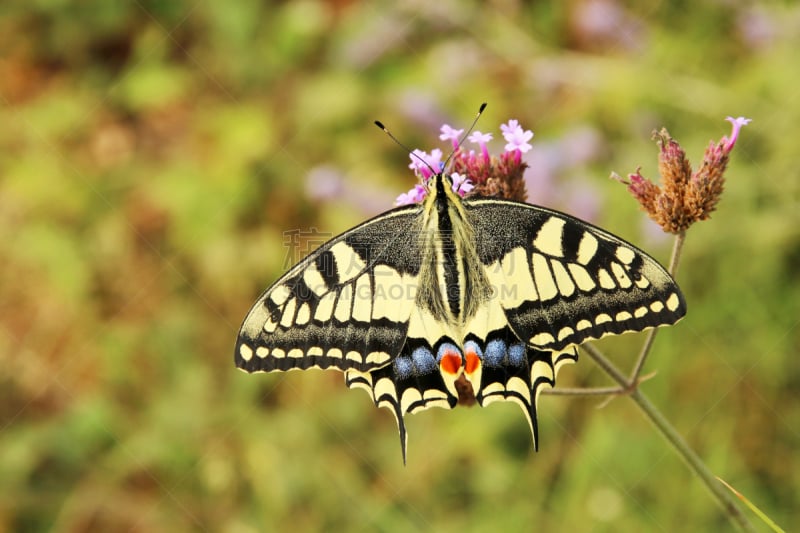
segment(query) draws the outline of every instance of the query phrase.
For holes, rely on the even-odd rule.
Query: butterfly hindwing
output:
[[[673,279],[656,261],[639,249],[599,228],[559,212],[518,202],[490,199],[477,199],[464,201],[477,235],[492,235],[491,239],[477,239],[477,252],[513,331],[531,347],[558,352],[589,339],[673,323],[685,315],[685,301]]]
[[[377,407],[386,407],[392,412],[396,419],[400,436],[403,457],[405,462],[407,437],[404,419],[405,414],[417,412],[431,407],[454,408],[458,400],[453,382],[456,377],[443,371],[442,366],[446,369],[449,361],[457,359],[460,365],[461,353],[453,339],[453,332],[446,324],[436,320],[424,309],[415,306],[411,313],[407,330],[407,336],[402,349],[389,365],[367,372],[350,369],[345,372],[345,382],[349,388],[364,388],[370,395]]]
[[[267,289],[250,310],[241,327],[235,354],[236,365],[248,372],[332,367],[346,370],[351,368],[362,372],[385,366],[403,347],[417,287],[419,244],[414,228],[419,219],[419,206],[407,206],[390,211],[372,219],[322,245]]]
[[[542,386],[554,387],[557,373],[563,364],[577,361],[577,354],[574,348],[562,353],[550,352],[528,347],[509,328],[506,327],[489,335],[482,347],[482,372],[479,391],[475,398],[482,407],[497,401],[509,401],[519,405],[529,424],[535,449],[538,449],[537,399]]]

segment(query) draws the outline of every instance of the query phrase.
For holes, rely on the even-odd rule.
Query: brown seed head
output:
[[[748,123],[749,119],[727,117],[733,126],[731,137],[724,137],[716,144],[712,142],[705,152],[703,162],[698,170],[693,173],[685,152],[677,142],[671,137],[665,128],[653,135],[660,148],[659,157],[659,172],[661,176],[661,188],[640,174],[639,169],[635,173],[628,176],[628,190],[640,204],[645,212],[667,232],[680,233],[689,228],[694,222],[707,219],[715,208],[724,188],[724,173],[729,159],[729,155],[735,144],[742,126]]]

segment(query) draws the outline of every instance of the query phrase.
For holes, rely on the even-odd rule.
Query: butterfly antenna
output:
[[[488,104],[484,102],[481,105],[472,123],[466,132],[461,138],[458,142],[458,146],[452,151],[445,161],[443,168],[445,168],[454,155],[458,151],[465,140],[470,134],[473,130],[476,125],[478,120]]]
[[[404,149],[412,156],[419,160],[422,163],[434,174],[439,174],[446,168],[449,162],[468,136],[473,130],[477,122],[487,105],[484,101],[481,105],[470,127],[458,142],[458,147],[453,150],[442,165],[439,170],[433,168],[430,164],[400,141],[378,120],[374,121],[375,125],[381,129],[386,134],[398,145]]]
[[[431,165],[416,153],[410,149],[404,144],[397,139],[379,120],[374,121],[375,125],[379,127],[385,133],[398,145],[405,150],[409,155],[414,157],[427,167],[434,175],[440,172],[431,167]]]

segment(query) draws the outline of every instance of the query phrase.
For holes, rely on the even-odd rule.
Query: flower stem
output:
[[[732,523],[743,531],[756,532],[755,528],[741,512],[733,499],[690,446],[661,413],[640,390],[636,388],[630,396],[645,413],[651,421],[658,429],[662,435],[681,456],[689,467],[702,481],[718,502]]]
[[[540,393],[544,395],[559,396],[581,396],[585,397],[600,396],[608,396],[610,397],[630,394],[633,389],[637,387],[643,382],[648,380],[655,376],[657,372],[652,372],[639,378],[635,387],[621,387],[617,386],[609,387],[569,387],[547,388],[542,389]]]
[[[542,395],[562,396],[611,396],[622,395],[628,393],[627,389],[620,387],[578,387],[574,388],[564,387],[558,387],[560,388],[544,389],[540,390]]]
[[[677,269],[685,239],[685,231],[682,231],[676,235],[676,238],[673,244],[673,247],[668,268],[669,273],[674,277],[675,277],[677,273]]]
[[[639,380],[639,378],[656,336],[658,328],[653,328],[648,331],[643,345],[627,383],[627,387],[635,387]],[[685,239],[685,232],[681,231],[676,236],[672,249],[668,271],[673,277],[676,275],[681,253]]]
[[[752,532],[756,531],[747,518],[743,515],[730,494],[723,487],[700,458],[657,408],[638,388],[632,388],[629,396],[647,416],[665,439],[684,460],[692,472],[703,482],[722,508],[731,522],[742,531]],[[626,378],[597,348],[590,344],[585,344],[581,346],[597,364],[622,388],[630,387]]]

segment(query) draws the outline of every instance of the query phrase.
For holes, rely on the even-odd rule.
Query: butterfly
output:
[[[676,323],[686,312],[685,300],[672,277],[657,261],[623,239],[565,213],[517,201],[477,196],[462,197],[453,190],[453,177],[441,171],[427,179],[424,202],[398,207],[375,217],[326,242],[282,276],[260,296],[243,321],[235,347],[235,366],[247,372],[302,370],[313,368],[342,370],[348,387],[365,389],[378,407],[387,407],[396,417],[404,463],[408,439],[403,416],[432,407],[453,408],[462,400],[473,398],[482,407],[496,401],[511,401],[522,407],[538,450],[537,397],[543,385],[553,386],[560,366],[577,360],[576,346],[587,340]]]

